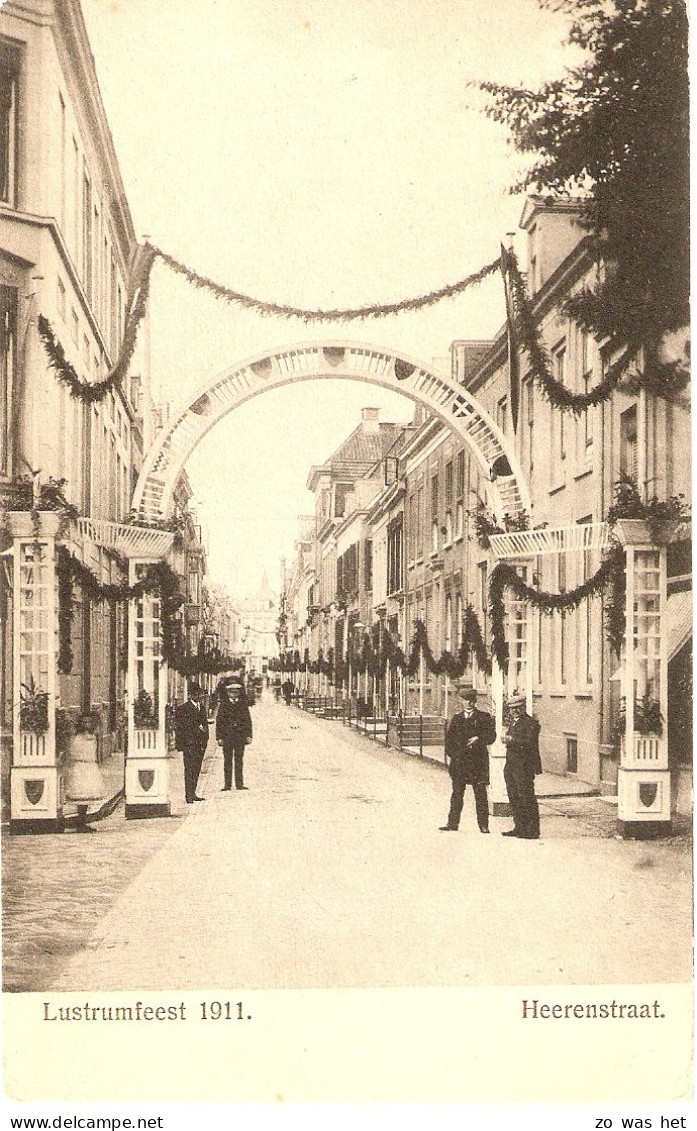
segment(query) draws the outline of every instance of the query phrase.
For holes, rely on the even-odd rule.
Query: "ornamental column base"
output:
[[[11,805],[9,830],[11,834],[26,834],[59,833],[64,832],[63,805],[63,778],[57,766],[35,766],[12,766],[10,773],[10,795]]]
[[[492,816],[508,817],[512,814],[503,772],[506,759],[506,747],[497,740],[489,749],[490,783],[490,808]]]
[[[154,752],[149,756],[129,757],[126,762],[125,775],[125,819],[144,819],[171,816],[170,789],[170,772],[169,759],[166,752]]]
[[[620,766],[618,773],[618,832],[623,838],[646,839],[669,835],[672,827],[671,815],[670,770],[627,769]]]

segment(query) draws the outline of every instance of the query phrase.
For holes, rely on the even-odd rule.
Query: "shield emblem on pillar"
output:
[[[44,779],[33,780],[25,780],[24,785],[25,794],[31,805],[37,805],[43,796],[45,784]]]
[[[138,780],[140,786],[144,792],[149,792],[154,783],[155,775],[155,771],[151,769],[140,769],[138,772]]]
[[[645,782],[639,784],[639,799],[644,807],[649,808],[655,803],[658,791],[658,783],[651,783]]]
[[[267,376],[271,372],[272,364],[271,359],[267,357],[256,362],[252,363],[250,367],[257,376]]]

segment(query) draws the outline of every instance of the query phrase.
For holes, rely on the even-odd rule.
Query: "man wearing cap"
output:
[[[185,794],[187,804],[204,800],[196,794],[196,788],[208,740],[209,731],[207,714],[202,704],[202,690],[197,683],[191,681],[188,685],[188,696],[186,702],[178,707],[175,714],[175,748],[183,753]]]
[[[232,787],[233,765],[236,790],[248,789],[243,783],[243,762],[245,745],[252,741],[252,724],[250,712],[243,695],[243,688],[240,682],[230,680],[221,688],[216,721],[216,741],[223,747],[224,769],[224,782],[223,791],[229,791]]]
[[[525,697],[515,692],[506,701],[508,725],[501,739],[506,747],[506,760],[504,768],[504,776],[512,812],[514,828],[501,834],[522,839],[539,839],[540,833],[539,808],[535,794],[534,783],[535,776],[543,771],[539,751],[539,722],[525,712],[526,702]]]
[[[463,711],[455,714],[448,727],[445,743],[445,754],[449,764],[449,771],[452,782],[452,793],[447,824],[441,827],[441,831],[456,831],[459,827],[466,787],[469,783],[474,791],[478,826],[482,833],[489,833],[489,817],[487,787],[489,783],[489,765],[488,746],[496,740],[495,723],[492,716],[476,708],[477,692],[470,684],[459,683],[458,692],[463,702]]]

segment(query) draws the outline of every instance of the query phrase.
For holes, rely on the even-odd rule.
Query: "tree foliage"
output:
[[[582,218],[607,268],[595,290],[573,297],[567,311],[588,330],[622,343],[642,341],[654,363],[663,335],[689,324],[689,116],[687,12],[682,0],[538,0],[541,6],[571,15],[569,41],[584,50],[583,62],[535,91],[487,83],[478,84],[488,95],[487,116],[509,128],[517,150],[533,157],[528,173],[512,191],[524,189],[559,198],[578,196],[582,202]]]

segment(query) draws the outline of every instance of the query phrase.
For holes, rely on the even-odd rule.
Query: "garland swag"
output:
[[[456,655],[445,649],[436,660],[429,644],[426,626],[422,620],[416,620],[408,657],[388,632],[384,634],[381,643],[365,633],[360,650],[351,656],[351,670],[356,673],[365,673],[384,678],[388,661],[391,668],[403,671],[409,677],[415,676],[419,669],[421,655],[428,671],[435,675],[446,675],[452,679],[460,679],[475,657],[480,669],[490,675],[491,667],[476,611],[469,603],[464,610],[462,640]],[[317,660],[311,662],[307,648],[302,659],[297,651],[269,664],[270,670],[288,673],[309,671],[314,674],[327,674],[344,681],[347,677],[349,662],[340,657],[335,661],[331,647],[326,661],[321,648]]]
[[[611,549],[594,575],[572,591],[556,594],[538,590],[526,584],[513,567],[505,562],[500,562],[494,567],[489,580],[489,608],[491,619],[491,645],[492,653],[502,670],[507,670],[509,654],[505,631],[505,593],[508,588],[517,600],[528,603],[546,615],[559,611],[573,611],[585,600],[597,595],[610,584],[611,590],[607,626],[607,636],[614,650],[619,653],[624,633],[624,580],[625,558],[624,550],[617,546]]]
[[[112,388],[121,386],[126,375],[134,352],[139,327],[147,308],[151,270],[156,256],[154,250],[147,244],[139,247],[134,266],[129,309],[127,315],[119,354],[114,366],[104,380],[92,383],[81,380],[74,367],[67,359],[64,348],[57,338],[48,319],[41,313],[38,318],[38,332],[48,358],[48,364],[54,371],[59,382],[67,387],[72,397],[88,404],[101,402]]]
[[[74,583],[79,584],[86,598],[93,603],[109,602],[113,604],[138,599],[147,593],[158,592],[161,603],[162,655],[168,666],[183,676],[189,678],[203,674],[215,674],[240,668],[241,661],[222,653],[217,648],[191,655],[182,641],[180,626],[174,617],[182,604],[177,575],[166,562],[155,562],[134,585],[101,583],[93,571],[62,545],[58,549],[57,564],[59,596],[59,636],[58,669],[61,674],[69,674],[72,670],[73,658],[71,636],[74,605],[73,600]]]
[[[518,332],[530,363],[532,378],[548,401],[557,409],[578,415],[590,408],[608,399],[625,373],[632,359],[638,353],[640,342],[630,342],[616,361],[610,365],[601,381],[591,389],[583,393],[574,393],[554,376],[551,370],[548,353],[542,342],[515,253],[511,250],[502,250],[502,271],[510,283],[510,294],[513,311],[513,330]]]

